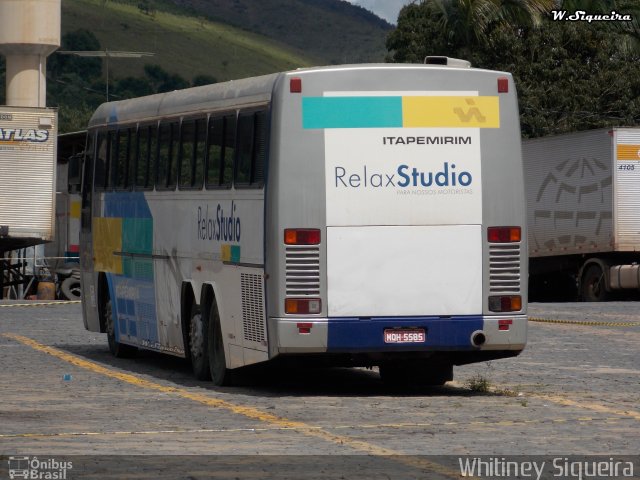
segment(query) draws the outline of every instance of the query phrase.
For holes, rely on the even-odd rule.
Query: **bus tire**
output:
[[[209,354],[209,362],[211,378],[215,386],[227,386],[231,384],[231,372],[226,366],[226,359],[222,334],[221,329],[221,324],[217,304],[213,301],[211,307],[209,318],[209,323],[210,327],[208,332]]]
[[[595,263],[588,266],[582,275],[580,289],[582,300],[586,302],[600,302],[608,300],[609,294],[605,288],[605,277],[604,272],[601,266]]]
[[[118,342],[115,337],[115,325],[113,317],[113,313],[112,302],[109,294],[107,290],[105,301],[104,301],[102,310],[104,317],[104,323],[107,334],[109,349],[112,355],[118,358],[129,358],[135,356],[137,352],[137,347],[123,344]]]
[[[192,302],[190,311],[189,332],[189,357],[194,375],[198,380],[210,380],[209,360],[208,327],[208,320],[205,315],[202,315],[200,309],[195,302]]]

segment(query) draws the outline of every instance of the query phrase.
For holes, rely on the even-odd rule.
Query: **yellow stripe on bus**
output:
[[[482,128],[500,128],[500,117],[499,100],[497,96],[428,96],[412,97],[402,98],[403,106],[403,124],[404,128],[421,127],[434,127],[453,128],[458,127],[467,128],[471,127]]]
[[[95,271],[101,271],[119,274],[123,274],[122,258],[114,255],[113,252],[122,251],[122,218],[115,218],[93,217],[93,229],[94,267]]]

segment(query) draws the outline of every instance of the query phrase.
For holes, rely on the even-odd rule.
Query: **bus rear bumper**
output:
[[[493,316],[412,317],[319,318],[268,318],[268,329],[271,357],[279,354],[318,353],[418,352],[455,351],[510,350],[520,351],[525,347],[527,335],[527,316],[522,314]],[[410,331],[424,331],[425,337],[423,342],[401,343],[385,343],[385,330]]]

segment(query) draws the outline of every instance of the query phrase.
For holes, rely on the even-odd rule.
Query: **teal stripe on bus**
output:
[[[303,116],[303,129],[348,128],[401,128],[403,124],[402,97],[398,96],[363,97],[341,97],[306,97],[302,98]]]

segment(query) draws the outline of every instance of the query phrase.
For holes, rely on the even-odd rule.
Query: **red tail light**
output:
[[[310,314],[319,314],[321,311],[321,300],[317,298],[309,299],[287,298],[285,301],[285,314],[292,314],[303,315]]]
[[[290,79],[290,92],[293,93],[301,93],[302,91],[302,82],[301,78],[297,77],[295,77]]]
[[[284,234],[284,243],[288,245],[316,245],[320,243],[320,229],[285,229]]]
[[[520,311],[522,308],[522,301],[521,296],[517,295],[512,296],[489,296],[489,310],[493,312],[509,312]]]
[[[509,87],[508,78],[504,77],[501,77],[497,79],[497,83],[498,93],[508,93],[509,89]]]
[[[512,243],[521,241],[521,227],[488,227],[488,241],[491,243]]]

